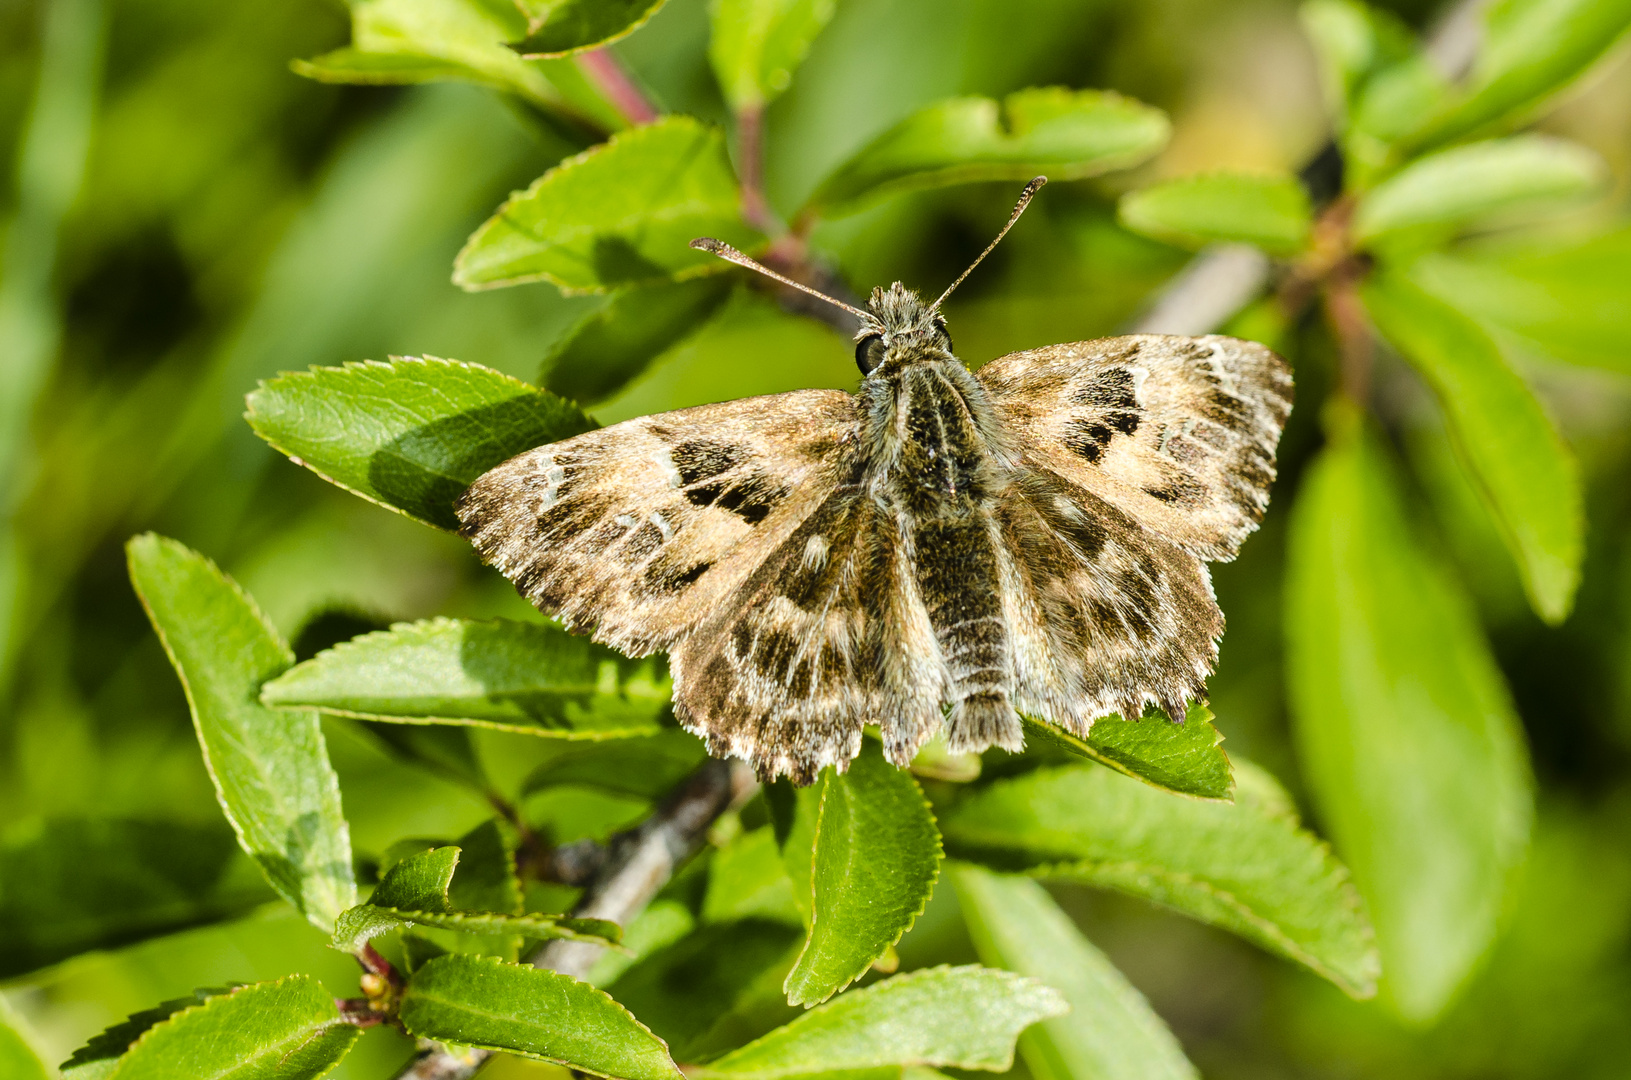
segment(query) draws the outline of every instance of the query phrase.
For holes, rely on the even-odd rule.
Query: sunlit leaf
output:
[[[408,1032],[421,1037],[500,1050],[545,1060],[593,1074],[630,1080],[682,1080],[663,1043],[612,998],[588,984],[552,971],[504,962],[495,958],[453,955],[432,959],[418,969],[402,996],[399,1015]]]
[[[817,781],[820,793],[811,859],[812,919],[805,947],[784,985],[790,1005],[822,1002],[864,974],[904,933],[923,910],[937,877],[941,852],[940,839],[929,807],[911,774],[887,763],[877,744],[869,740],[843,775],[829,767]]]
[[[626,36],[642,26],[667,0],[517,0],[517,4],[528,17],[528,30],[525,38],[510,45],[515,51],[529,57],[556,57],[604,46]]]
[[[1162,182],[1125,195],[1119,203],[1119,216],[1123,224],[1137,232],[1195,247],[1218,241],[1250,243],[1272,253],[1289,254],[1299,249],[1307,239],[1312,216],[1308,195],[1295,177],[1238,173],[1213,173]]]
[[[1405,58],[1414,50],[1414,38],[1410,30],[1391,13],[1356,0],[1310,0],[1299,8],[1300,23],[1313,44],[1320,63],[1320,73],[1327,104],[1340,129],[1346,125],[1348,113],[1359,90],[1370,76],[1380,69]]]
[[[836,998],[755,1041],[689,1073],[696,1080],[715,1077],[751,1077],[766,1080],[812,1074],[903,1065],[944,1066],[1002,1072],[1012,1065],[1015,1040],[1021,1031],[1037,1021],[1066,1013],[1068,1006],[1057,992],[1035,981],[1011,973],[969,966],[932,968],[898,976]]]
[[[245,593],[208,560],[177,542],[150,533],[134,537],[127,546],[130,578],[184,686],[205,761],[223,808],[242,845],[275,889],[322,930],[332,930],[334,919],[356,901],[348,828],[341,809],[338,781],[329,761],[316,713],[267,709],[257,702],[260,683],[290,667],[294,656]]]
[[[56,1073],[40,1056],[31,1042],[15,1023],[4,1001],[0,998],[0,1075],[11,1080],[55,1080]]]
[[[363,636],[319,654],[263,686],[262,701],[280,708],[309,707],[362,718],[415,723],[456,723],[564,739],[591,739],[654,735],[667,712],[670,686],[664,665],[654,657],[632,661],[610,649],[550,625],[501,620],[472,621],[437,618]]]
[[[1234,803],[1180,798],[1091,764],[1045,768],[970,791],[940,809],[939,818],[949,854],[1004,870],[1078,881],[1143,897],[1229,930],[1312,969],[1357,997],[1373,993],[1378,964],[1371,931],[1346,871],[1314,837],[1299,828],[1284,792],[1262,771],[1238,762]]]
[[[180,1077],[243,1080],[315,1080],[329,1072],[352,1047],[362,1030],[341,1020],[333,998],[310,976],[296,975],[225,991],[201,991],[192,999],[183,999],[140,1014],[94,1039],[65,1064],[66,1078],[97,1077],[96,1065],[116,1057],[118,1063],[103,1074],[113,1080],[175,1080]]]
[[[1631,228],[1620,228],[1585,241],[1492,252],[1432,252],[1413,263],[1407,272],[1415,283],[1535,352],[1567,362],[1631,373],[1631,305],[1623,283],[1631,279]]]
[[[324,82],[376,84],[412,83],[453,79],[486,85],[512,94],[587,133],[620,129],[627,123],[589,84],[571,62],[526,60],[506,44],[527,37],[528,21],[514,3],[491,3],[480,0],[351,0],[352,40],[350,47],[292,64],[296,72]],[[625,7],[628,0],[598,0],[601,7]]]
[[[1201,798],[1228,799],[1234,785],[1230,762],[1221,745],[1224,739],[1213,723],[1213,715],[1203,703],[1191,701],[1185,722],[1175,725],[1156,709],[1147,717],[1129,722],[1114,714],[1096,720],[1085,740],[1049,724],[1025,718],[1025,737],[1028,748],[1044,749],[1087,758],[1158,787]]]
[[[1518,117],[1577,78],[1615,44],[1631,22],[1631,0],[1500,0],[1487,6],[1483,40],[1470,74],[1441,107],[1422,117],[1409,139],[1410,146],[1420,146],[1446,141],[1490,124]]]
[[[109,819],[70,819],[45,822],[10,833],[0,849],[0,978],[18,975],[91,949],[112,948],[193,926],[236,917],[274,897],[239,851],[231,830],[221,823],[206,825]]]
[[[1082,934],[1039,884],[1027,878],[994,874],[969,864],[956,864],[950,872],[971,934],[983,962],[1031,977],[1060,991],[1070,1006],[1070,1015],[1042,1021],[1020,1035],[1019,1050],[1031,1074],[1039,1080],[1198,1080],[1200,1074],[1186,1058],[1176,1039],[1144,998]]]
[[[1491,220],[1508,221],[1558,206],[1601,190],[1608,177],[1606,165],[1596,153],[1577,143],[1548,136],[1528,135],[1457,146],[1419,158],[1369,191],[1358,204],[1352,224],[1354,239],[1366,244],[1406,230],[1431,229],[1438,233],[1476,226]]]
[[[952,98],[917,111],[872,141],[827,179],[811,199],[811,205],[828,212],[853,209],[868,200],[894,192],[987,180],[1027,180],[1041,173],[1055,180],[1075,179],[1135,165],[1163,148],[1171,127],[1162,111],[1110,92],[1033,88],[1012,93],[1001,102],[988,98]]]
[[[1288,570],[1286,626],[1291,700],[1301,763],[1324,825],[1351,866],[1376,924],[1388,998],[1405,1017],[1425,1021],[1439,1013],[1490,945],[1511,874],[1524,855],[1532,809],[1523,742],[1509,697],[1471,609],[1448,576],[1420,552],[1382,450],[1354,416],[1339,413],[1332,442],[1306,475],[1294,512]]]
[[[723,305],[732,293],[733,282],[728,276],[714,275],[691,280],[627,289],[614,294],[606,305],[587,316],[553,345],[542,366],[544,387],[566,399],[588,405],[610,398],[646,371],[651,362],[704,325]]]
[[[569,292],[596,292],[713,272],[724,267],[722,260],[687,246],[694,237],[711,236],[740,247],[753,247],[757,235],[740,221],[740,195],[720,131],[689,117],[673,115],[624,133],[551,169],[524,191],[514,195],[472,235],[455,261],[454,282],[469,290],[546,280]]]
[[[1421,373],[1437,393],[1455,444],[1517,562],[1535,611],[1550,622],[1559,622],[1568,614],[1579,579],[1584,527],[1580,482],[1574,460],[1527,385],[1505,362],[1493,341],[1470,319],[1413,285],[1401,274],[1387,274],[1370,280],[1363,290],[1364,305],[1381,332]]]
[[[249,393],[247,419],[255,432],[282,453],[331,482],[390,509],[446,529],[458,529],[453,503],[479,475],[520,452],[591,429],[594,424],[569,402],[491,369],[441,358],[398,358],[387,363],[367,362],[280,375]]]
[[[788,88],[794,71],[804,57],[813,39],[832,17],[836,0],[716,0],[712,8],[712,31],[708,56],[727,102],[736,110],[760,108]]]

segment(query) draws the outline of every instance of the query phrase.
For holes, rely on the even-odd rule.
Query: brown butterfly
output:
[[[990,247],[931,305],[901,285],[875,290],[865,311],[821,295],[860,318],[855,357],[864,377],[858,391],[806,390],[690,408],[624,422],[526,452],[480,476],[458,503],[463,534],[542,611],[631,655],[669,651],[677,718],[717,755],[747,758],[765,779],[784,773],[805,784],[829,763],[843,770],[860,749],[864,724],[879,725],[888,759],[902,767],[940,729],[951,751],[1022,748],[1021,710],[1084,736],[1096,718],[1114,712],[1136,719],[1150,702],[1180,721],[1214,666],[1223,623],[1204,560],[1229,560],[1261,519],[1275,473],[1275,448],[1292,404],[1292,378],[1284,362],[1264,346],[1233,338],[1138,335],[1064,344],[1006,355],[972,373],[955,355],[939,306],[1008,232],[1044,179],[1035,179]],[[812,293],[720,242],[702,238],[694,245]]]

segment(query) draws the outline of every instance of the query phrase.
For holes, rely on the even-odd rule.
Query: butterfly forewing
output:
[[[976,376],[990,391],[996,411],[1022,450],[1022,465],[1048,471],[1118,507],[1141,524],[1207,560],[1232,560],[1242,541],[1261,520],[1274,476],[1275,448],[1292,404],[1292,376],[1283,361],[1261,344],[1220,336],[1137,335],[1050,346],[1004,356],[982,367]]]
[[[733,597],[740,585],[832,491],[854,451],[855,399],[839,391],[811,390],[704,406],[632,420],[526,452],[483,475],[461,498],[458,509],[464,535],[541,610],[632,655],[671,648],[693,627]]]

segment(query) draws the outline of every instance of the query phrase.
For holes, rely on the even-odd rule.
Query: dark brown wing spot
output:
[[[718,507],[735,513],[751,526],[763,521],[788,492],[760,473],[748,477],[725,491],[715,502]]]
[[[672,448],[671,457],[681,480],[682,486],[688,486],[728,471],[740,462],[745,455],[741,448],[727,444],[708,440],[689,440]]]
[[[1096,464],[1102,455],[1104,449],[1112,437],[1112,430],[1107,426],[1099,422],[1078,420],[1069,423],[1064,440],[1066,447],[1092,464]]]
[[[644,591],[647,596],[664,596],[676,594],[696,583],[713,565],[708,562],[701,562],[687,569],[683,569],[670,565],[665,561],[657,561],[643,574]]]

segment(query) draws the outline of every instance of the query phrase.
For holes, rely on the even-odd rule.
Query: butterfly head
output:
[[[863,375],[870,375],[887,365],[893,370],[912,362],[931,360],[949,360],[953,358],[953,348],[944,317],[937,308],[927,304],[914,292],[897,282],[888,289],[875,288],[855,340],[856,362]]]
[[[940,306],[993,249],[1013,226],[1037,191],[1046,183],[1046,177],[1037,176],[1025,187],[1007,223],[982,253],[932,304],[925,305],[918,295],[897,282],[888,289],[875,289],[866,311],[823,293],[766,267],[731,246],[711,237],[696,238],[689,247],[709,252],[823,300],[851,313],[862,323],[856,338],[856,359],[862,373],[869,377],[887,364],[892,371],[909,362],[949,360],[953,357],[952,346]]]

